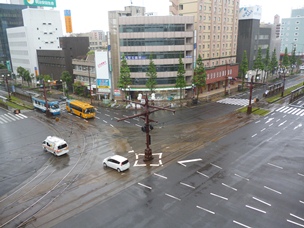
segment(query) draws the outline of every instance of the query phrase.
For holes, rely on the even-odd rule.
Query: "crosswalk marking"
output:
[[[245,106],[249,105],[249,99],[245,99],[229,98],[224,98],[226,99],[222,99],[218,101],[217,102],[217,103],[221,103],[225,104],[234,105]],[[255,100],[252,100],[252,104],[254,101]]]
[[[0,124],[4,124],[9,123],[11,122],[20,120],[28,118],[27,116],[20,113],[21,114],[14,114],[9,113],[1,115],[0,116]]]
[[[302,116],[304,115],[304,109],[299,108],[295,107],[284,106],[282,107],[281,107],[275,110],[275,111],[279,112],[293,115]]]

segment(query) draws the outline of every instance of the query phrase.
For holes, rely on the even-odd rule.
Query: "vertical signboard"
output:
[[[108,58],[108,54],[107,52],[99,51],[95,51],[95,56],[96,76],[96,85],[99,92],[106,93],[110,93],[110,89],[111,89],[109,73]]]
[[[24,0],[24,5],[31,6],[37,6],[52,7],[56,7],[56,0]]]
[[[65,20],[66,30],[67,33],[71,33],[73,32],[72,27],[71,11],[69,10],[64,10],[64,16]]]

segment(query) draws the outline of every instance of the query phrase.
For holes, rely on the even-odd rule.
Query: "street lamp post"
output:
[[[228,65],[226,60],[226,71],[225,82],[224,95],[225,97],[226,95],[226,89],[228,82],[228,70],[227,69]]]
[[[5,75],[7,76],[2,75],[3,79],[4,79],[5,76],[5,80],[7,88],[7,89],[9,100],[11,99],[10,90],[8,82],[8,77],[11,75],[9,74]]]
[[[130,88],[131,90],[130,85],[128,85],[128,92],[129,90],[128,96],[128,100],[131,100],[130,90]]]
[[[42,80],[43,84],[43,93],[45,102],[46,112],[46,116],[50,116],[49,105],[48,106],[47,94],[46,89],[45,80]],[[40,82],[37,82],[37,84],[40,84]],[[50,82],[50,80],[47,81]]]
[[[285,74],[285,69],[284,67],[283,74],[283,89],[282,87],[281,97],[285,96],[284,95],[285,85],[285,77],[286,79]]]
[[[249,103],[247,110],[247,114],[251,114],[252,110],[252,103],[251,105],[252,101],[251,103],[252,98],[252,94],[253,84],[253,77],[255,76],[251,76],[250,88]]]
[[[90,70],[90,66],[88,66],[88,74],[89,80],[90,94],[90,99],[91,103],[89,104],[92,104],[92,92],[91,83]]]

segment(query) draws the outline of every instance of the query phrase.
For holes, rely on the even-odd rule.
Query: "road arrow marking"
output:
[[[197,159],[193,159],[189,160],[179,161],[177,163],[185,167],[187,166],[183,163],[187,163],[191,162],[200,161],[203,159],[199,158]]]

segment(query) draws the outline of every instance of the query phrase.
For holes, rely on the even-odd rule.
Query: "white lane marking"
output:
[[[168,178],[164,176],[156,173],[152,173],[155,175],[164,179],[166,179]]]
[[[267,163],[268,165],[281,169],[283,169],[283,167],[278,166],[271,163]]]
[[[260,131],[262,132],[267,129],[265,128],[264,128]]]
[[[137,183],[140,185],[151,190],[152,190],[152,187],[145,185],[141,183]]]
[[[286,119],[285,121],[279,124],[279,126],[280,126],[284,125],[287,121]]]
[[[255,197],[251,197],[254,199],[266,205],[270,206],[272,205],[262,200]]]
[[[222,185],[235,191],[237,191],[237,189],[223,183],[222,184]]]
[[[220,169],[223,169],[221,167],[216,165],[212,163],[210,163],[211,165]]]
[[[197,172],[197,173],[208,178],[210,177],[198,171]]]
[[[196,161],[200,161],[203,159],[199,158],[197,159],[185,160],[181,161],[177,161],[177,163],[184,166],[185,167],[187,166],[183,163],[195,162]]]
[[[304,204],[304,201],[299,200],[300,203]]]
[[[267,212],[262,210],[261,210],[248,205],[246,205],[246,207],[260,212],[265,213]]]
[[[258,134],[254,134],[253,136],[252,134],[252,138],[256,136]]]
[[[108,114],[104,114],[109,117],[111,116]]]
[[[180,182],[180,184],[190,188],[195,189],[195,187],[182,182]]]
[[[290,215],[300,220],[304,221],[304,219],[291,213],[290,214]]]
[[[299,173],[297,174],[304,177],[304,174]]]
[[[288,220],[286,221],[299,226],[304,227],[304,225],[301,224],[287,219]]]
[[[124,121],[124,122],[129,123],[131,123],[129,121],[125,120]]]
[[[294,130],[300,127],[302,127],[302,124],[301,123],[299,124],[295,127],[294,126]]]
[[[110,126],[114,128],[114,127],[111,123]]]
[[[257,121],[254,123],[259,123],[260,121],[261,120]]]
[[[275,121],[278,122],[281,120],[279,119],[277,120]]]
[[[117,120],[121,119],[117,117],[113,117]]]
[[[274,192],[279,193],[277,194],[282,194],[282,193],[278,191],[273,189],[266,186],[263,187]]]
[[[270,118],[264,123],[266,124],[272,121],[274,118]]]
[[[130,151],[127,152],[129,153],[134,153],[134,150],[130,150]]]
[[[270,127],[274,124],[272,123],[268,126]]]
[[[237,174],[233,174],[236,176],[246,180],[249,181],[249,179],[244,177]]]
[[[221,196],[213,193],[209,193],[212,195],[219,198],[226,200],[228,200],[228,198]]]
[[[143,126],[136,124],[135,123],[136,126],[141,127]]]
[[[215,214],[215,212],[209,210],[199,206],[196,206],[197,208],[205,211],[212,214]]]
[[[233,220],[233,222],[239,225],[247,228],[251,228],[251,227],[241,223],[235,220]]]
[[[96,119],[101,119],[99,117],[95,116]]]
[[[107,123],[107,121],[103,120],[104,123]]]
[[[165,193],[166,196],[167,194],[167,196],[180,201],[182,200],[178,198],[169,194]]]

